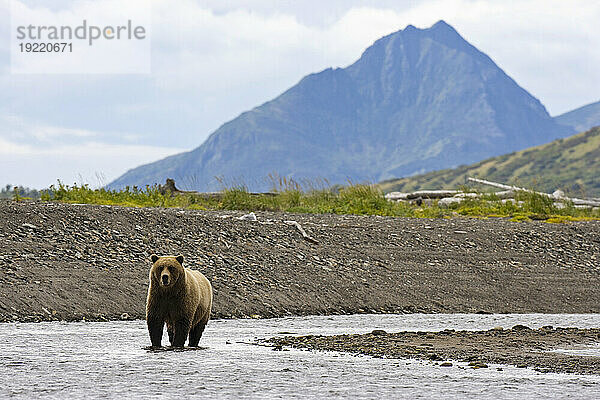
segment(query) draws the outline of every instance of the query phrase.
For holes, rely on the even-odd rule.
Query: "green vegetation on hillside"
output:
[[[600,197],[600,126],[586,132],[521,151],[488,159],[468,166],[463,166],[395,180],[384,181],[379,185],[384,192],[398,191],[405,192],[427,189],[454,189],[465,185],[467,176],[476,177],[503,183],[532,188],[541,191],[550,193],[557,189],[561,189],[574,196]]]
[[[527,192],[517,194],[516,200],[523,203],[502,202],[493,194],[484,196],[480,199],[468,199],[460,204],[454,204],[447,208],[438,206],[436,201],[430,205],[419,206],[403,202],[390,202],[385,199],[382,191],[376,185],[351,185],[326,189],[304,191],[297,185],[287,185],[273,194],[252,194],[242,187],[223,190],[218,196],[208,196],[204,194],[183,193],[175,194],[168,193],[162,194],[158,187],[147,187],[143,190],[127,188],[120,191],[114,191],[103,189],[90,189],[87,185],[79,186],[66,186],[59,182],[58,186],[52,186],[49,192],[42,193],[42,200],[72,203],[115,205],[133,207],[173,207],[206,210],[282,211],[286,212],[373,215],[404,217],[447,218],[455,216],[478,217],[506,217],[517,221],[532,220],[545,220],[549,222],[563,222],[580,219],[600,219],[600,210],[578,209],[569,204],[565,208],[559,209],[555,208],[553,201],[547,197]]]

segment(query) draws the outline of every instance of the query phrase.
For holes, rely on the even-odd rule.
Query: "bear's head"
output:
[[[153,264],[151,271],[151,278],[163,288],[172,287],[185,273],[184,268],[182,264],[184,259],[182,255],[174,256],[158,256],[154,254],[150,258]]]

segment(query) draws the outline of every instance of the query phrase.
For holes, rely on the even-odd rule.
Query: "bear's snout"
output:
[[[163,274],[161,278],[162,280],[162,284],[166,286],[167,285],[169,284],[169,276],[165,274],[164,275]]]

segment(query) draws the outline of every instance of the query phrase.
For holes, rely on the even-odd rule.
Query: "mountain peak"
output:
[[[297,179],[325,179],[333,184],[348,181],[376,181],[469,163],[539,144],[567,135],[574,131],[553,121],[539,101],[520,87],[488,57],[470,44],[446,22],[440,21],[425,30],[410,26],[375,41],[354,64],[342,69],[329,69],[308,76],[276,98],[223,125],[198,148],[130,171],[108,186],[114,188],[163,182],[167,177],[183,182],[196,182],[191,189],[209,191],[219,189],[216,175],[232,182],[245,182],[251,190],[267,190],[270,185],[264,179],[275,171],[279,176]]]
[[[381,72],[397,76],[404,70],[413,68],[426,57],[431,56],[435,58],[448,50],[464,53],[468,59],[475,59],[491,68],[498,68],[491,59],[468,42],[450,25],[442,19],[428,28],[417,28],[412,25],[408,25],[403,29],[390,34],[379,39],[365,50],[361,56],[355,63],[348,67],[348,72],[354,76],[359,76],[370,71]],[[431,41],[435,43],[432,47]]]
[[[392,37],[398,34],[407,33],[419,33],[442,32],[453,33],[458,34],[456,30],[449,24],[443,20],[440,20],[428,28],[418,28],[411,24],[407,25],[404,29],[399,30],[384,37],[379,40],[382,40]]]
[[[443,20],[440,20],[437,22],[428,29],[431,30],[444,30],[449,31],[456,32],[454,28]]]
[[[382,48],[398,40],[405,42],[411,42],[413,47],[418,46],[419,39],[423,38],[427,38],[450,48],[472,54],[477,54],[482,55],[486,58],[489,58],[479,51],[467,41],[449,24],[443,20],[440,20],[428,28],[418,28],[411,24],[407,25],[404,29],[394,32],[379,39],[364,51],[363,56],[376,53],[375,49]],[[413,38],[420,38],[416,40]]]

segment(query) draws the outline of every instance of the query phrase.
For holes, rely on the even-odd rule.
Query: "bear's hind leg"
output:
[[[190,330],[189,339],[189,344],[187,344],[191,347],[197,347],[206,325],[207,321],[202,320],[197,324]]]
[[[190,331],[191,321],[185,318],[179,320],[174,323],[174,332],[172,346],[175,347],[183,347]]]
[[[169,322],[167,322],[167,331],[169,339],[170,345],[173,346],[174,334],[174,329],[173,325]]]

